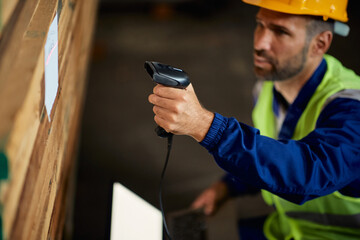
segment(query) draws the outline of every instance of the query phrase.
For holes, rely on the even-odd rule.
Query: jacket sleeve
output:
[[[239,122],[233,118],[226,118],[217,113],[206,137],[201,143],[214,157],[218,165],[241,182],[244,182],[256,188],[265,189],[294,203],[301,204],[311,199],[329,194],[335,191],[340,190],[354,182],[358,181],[360,174],[360,102],[355,100],[338,98],[328,104],[319,117],[315,130],[301,140],[277,140],[260,135],[260,130]],[[360,187],[355,187],[355,191],[360,192]]]
[[[221,180],[227,185],[230,197],[234,197],[242,195],[256,194],[257,193],[261,190],[260,189],[255,187],[248,183],[242,181],[236,177],[228,173],[229,174],[224,175],[222,179]]]

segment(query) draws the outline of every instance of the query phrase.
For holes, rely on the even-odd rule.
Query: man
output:
[[[226,118],[217,113],[212,113],[201,106],[191,85],[185,90],[175,89],[157,85],[149,97],[149,101],[154,104],[155,122],[169,132],[191,136],[207,149],[214,157],[218,165],[229,174],[205,191],[194,203],[193,207],[204,207],[207,214],[214,212],[220,203],[230,195],[241,194],[261,188],[264,199],[267,203],[275,206],[276,211],[268,217],[264,225],[264,233],[268,239],[360,239],[360,77],[350,70],[345,68],[337,59],[325,54],[331,45],[334,31],[340,34],[338,21],[347,22],[346,9],[347,1],[306,0],[299,1],[265,0],[242,0],[260,7],[256,17],[257,26],[254,35],[254,66],[255,74],[259,80],[264,80],[253,113],[254,128],[246,125],[232,118]]]

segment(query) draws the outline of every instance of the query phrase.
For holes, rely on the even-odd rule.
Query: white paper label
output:
[[[45,101],[45,105],[48,115],[49,121],[51,121],[50,117],[52,108],[57,94],[58,88],[58,16],[57,13],[49,29],[45,46]]]

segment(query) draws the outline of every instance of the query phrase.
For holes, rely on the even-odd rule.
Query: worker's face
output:
[[[285,80],[295,76],[302,71],[307,60],[308,46],[309,45],[306,39],[306,21],[303,17],[276,12],[264,9],[260,9],[256,17],[257,25],[254,35],[254,63],[256,76],[260,79],[276,81],[281,80]]]

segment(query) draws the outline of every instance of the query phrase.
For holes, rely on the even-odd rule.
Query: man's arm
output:
[[[334,99],[322,112],[318,120],[316,129],[303,139],[298,141],[292,140],[284,140],[280,141],[260,135],[259,130],[239,122],[233,118],[226,118],[218,114],[215,115],[203,108],[199,102],[191,85],[185,90],[168,88],[159,85],[154,88],[154,94],[149,96],[149,101],[154,104],[155,121],[166,130],[178,134],[182,134],[191,136],[198,141],[213,155],[218,165],[241,181],[250,184],[256,188],[265,189],[295,203],[301,204],[311,199],[329,194],[345,187],[358,179],[360,175],[359,157],[360,153],[360,104],[357,100],[345,99]]]
[[[326,195],[343,188],[360,177],[359,157],[360,153],[360,104],[357,100],[343,99],[336,99],[323,110],[318,120],[316,129],[303,139],[297,141],[293,140],[279,141],[260,135],[260,132],[256,129],[241,123],[232,118],[225,118],[218,114],[214,118],[213,123],[206,138],[200,143],[213,154],[218,165],[239,179],[256,187],[268,190],[290,201],[301,204],[313,198]]]

